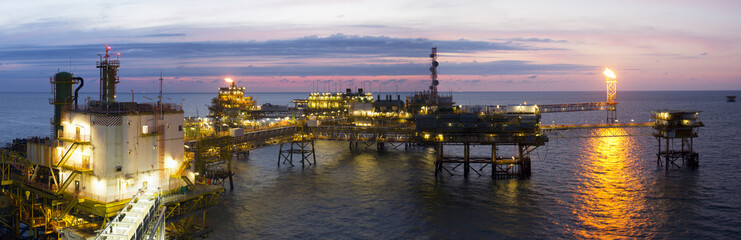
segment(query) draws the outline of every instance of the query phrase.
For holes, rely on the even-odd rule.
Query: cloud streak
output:
[[[564,40],[555,40],[548,38],[510,38],[505,40],[507,40],[507,42],[530,42],[549,43],[565,43],[568,41]]]
[[[163,42],[110,44],[129,58],[142,58],[161,57],[176,58],[240,56],[245,57],[279,56],[286,57],[310,57],[355,58],[359,56],[390,57],[420,57],[422,52],[429,51],[430,47],[436,46],[448,53],[470,53],[484,51],[504,50],[511,51],[537,50],[537,48],[516,45],[504,42],[496,42],[461,40],[433,40],[421,38],[396,38],[381,36],[351,36],[341,34],[337,34],[327,37],[308,36],[302,38],[286,40],[251,41],[215,42]],[[29,59],[56,58],[69,56],[76,57],[87,57],[100,53],[101,45],[86,44],[86,45],[52,46],[24,46],[8,48],[0,48],[0,59]],[[156,34],[147,37],[163,37],[174,36],[179,34]]]
[[[316,65],[280,66],[257,66],[235,67],[180,67],[163,70],[165,71],[187,76],[211,76],[229,73],[233,75],[246,76],[347,76],[389,76],[412,75],[429,75],[428,64],[415,64],[405,63],[403,64],[362,64],[338,66]],[[552,74],[570,74],[593,70],[597,67],[592,66],[572,64],[538,64],[528,61],[503,60],[504,61],[458,63],[441,63],[439,70],[441,74],[462,75],[526,75],[547,73]],[[134,76],[151,76],[151,70],[144,69],[127,70],[126,74]]]
[[[159,34],[151,34],[143,35],[140,37],[183,37],[188,35],[184,33],[161,33]]]
[[[441,64],[439,70],[441,74],[458,75],[516,75],[563,74],[587,70],[594,67],[574,64],[541,64],[531,61],[504,60],[476,62],[455,62],[458,56],[501,51],[512,52],[525,52],[539,49],[528,45],[503,42],[460,40],[435,40],[420,38],[396,38],[384,36],[355,36],[336,34],[326,37],[310,36],[285,40],[213,42],[169,42],[111,43],[114,52],[121,52],[121,77],[130,79],[135,82],[139,79],[148,79],[162,72],[181,82],[196,84],[211,85],[220,83],[221,76],[250,77],[266,77],[275,83],[262,81],[266,84],[279,85],[288,81],[296,81],[295,77],[316,79],[334,76],[346,79],[356,77],[367,81],[374,77],[381,77],[383,81],[377,84],[411,85],[410,79],[428,79],[430,60],[427,56],[432,46],[437,46],[444,57],[440,58]],[[0,66],[0,73],[13,80],[1,83],[10,87],[29,87],[24,81],[44,79],[58,70],[70,70],[76,75],[88,79],[97,77],[98,71],[93,65],[104,49],[102,44],[84,44],[79,45],[0,47],[0,61],[12,63],[12,68]],[[145,37],[170,37],[180,34],[158,34]],[[279,77],[293,77],[284,81]]]

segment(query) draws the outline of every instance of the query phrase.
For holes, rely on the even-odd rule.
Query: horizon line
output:
[[[542,91],[536,90],[534,91],[438,91],[441,93],[448,93],[452,92],[465,93],[478,93],[507,92],[603,92],[605,91],[589,90],[584,90],[574,91],[562,90]],[[721,89],[717,90],[629,90],[617,91],[620,92],[711,92],[734,91],[741,91],[741,89]],[[259,91],[251,92],[245,91],[245,93],[312,93],[312,91],[287,91],[283,92],[269,91]],[[163,92],[163,94],[173,94],[177,93],[198,94],[204,94],[219,93],[217,92],[179,92],[176,91],[172,92]],[[0,94],[13,93],[50,93],[47,91],[30,92],[22,91],[15,92],[7,91],[0,91]],[[404,93],[411,93],[422,92],[420,91],[384,91],[382,92],[367,92],[370,93],[389,93],[393,92]],[[154,90],[150,92],[143,91],[135,92],[133,93],[146,94],[158,94],[158,90]],[[82,94],[99,94],[99,92],[79,92]],[[344,91],[339,91],[338,93],[344,93]],[[334,91],[330,91],[330,93],[335,93]],[[321,94],[326,92],[320,91]],[[129,92],[125,94],[131,94]]]

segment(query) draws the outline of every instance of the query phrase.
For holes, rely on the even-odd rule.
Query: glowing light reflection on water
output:
[[[632,137],[602,137],[588,139],[582,149],[581,170],[579,180],[580,184],[574,194],[575,203],[573,212],[580,227],[574,230],[574,234],[579,237],[588,238],[611,239],[629,236],[634,237],[642,236],[640,229],[653,224],[651,219],[647,216],[646,189],[640,182],[640,178],[633,165],[641,161],[631,157],[633,152],[639,149]],[[601,129],[597,131],[607,131],[607,129]],[[618,129],[613,131],[623,131]]]

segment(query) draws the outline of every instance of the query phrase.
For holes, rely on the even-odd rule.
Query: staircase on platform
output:
[[[106,226],[98,235],[95,240],[119,240],[142,239],[165,239],[164,232],[162,227],[150,227],[153,226],[164,226],[164,219],[161,215],[165,212],[159,209],[164,206],[161,200],[161,192],[155,188],[145,186],[137,192],[129,202]]]

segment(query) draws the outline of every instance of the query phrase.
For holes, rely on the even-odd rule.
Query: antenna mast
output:
[[[439,103],[438,102],[438,92],[437,87],[439,84],[437,72],[437,68],[439,64],[437,60],[437,47],[433,47],[431,50],[430,59],[431,57],[431,65],[430,69],[431,75],[431,84],[429,88],[431,92],[430,93],[430,105],[435,105],[436,107]]]
[[[162,99],[163,95],[162,90],[163,83],[162,72],[160,72],[160,76],[159,81],[160,84],[159,89],[158,103],[160,108],[160,118],[163,119],[164,119],[164,112]]]
[[[120,56],[120,52],[116,54],[117,56],[116,60],[110,59],[109,51],[111,50],[111,47],[106,44],[106,51],[105,56],[99,55],[101,60],[97,62],[97,66],[100,70],[100,100],[107,104],[111,104],[115,102],[116,94],[116,89],[115,84],[119,83],[119,77],[117,76],[118,68],[120,65],[118,58]]]
[[[160,83],[159,86],[159,90],[158,103],[161,104],[162,104],[162,96],[163,92],[162,91],[163,83],[162,72],[160,72],[159,83]]]

